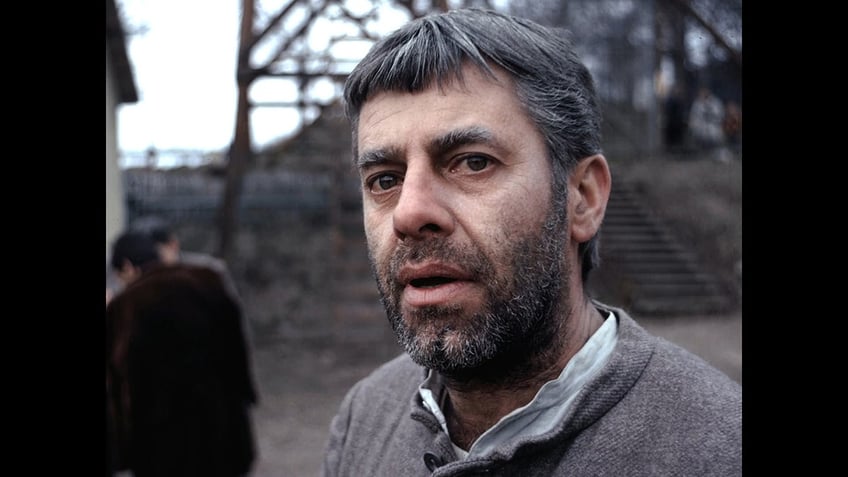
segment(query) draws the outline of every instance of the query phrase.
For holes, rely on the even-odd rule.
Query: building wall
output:
[[[124,190],[121,174],[118,164],[117,123],[117,94],[115,84],[114,71],[111,64],[107,43],[106,60],[106,151],[105,155],[106,165],[106,251],[107,257],[112,242],[124,227],[126,223],[126,210]]]

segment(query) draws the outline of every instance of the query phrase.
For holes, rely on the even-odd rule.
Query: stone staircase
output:
[[[621,306],[640,316],[673,316],[714,314],[726,312],[733,306],[733,298],[718,278],[706,270],[701,261],[707,257],[700,257],[675,238],[672,231],[641,202],[637,193],[625,182],[618,181],[614,183],[601,235],[601,252],[602,264],[590,279],[590,290],[593,295],[608,303]]]

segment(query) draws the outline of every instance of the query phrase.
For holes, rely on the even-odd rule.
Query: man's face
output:
[[[524,354],[549,342],[557,327],[553,318],[567,276],[565,204],[552,205],[551,190],[552,175],[544,141],[517,100],[507,75],[499,71],[500,84],[482,76],[476,68],[465,68],[465,87],[453,83],[440,90],[436,86],[416,94],[387,92],[374,95],[362,108],[359,125],[358,165],[363,187],[364,224],[372,263],[381,297],[399,341],[417,363],[445,372],[474,369],[495,358]]]

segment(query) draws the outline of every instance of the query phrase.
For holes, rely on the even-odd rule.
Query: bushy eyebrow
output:
[[[402,152],[399,148],[393,147],[382,148],[363,151],[356,160],[356,167],[360,170],[374,166],[384,164],[390,162],[398,162],[402,156]]]
[[[433,139],[428,146],[428,152],[431,156],[438,157],[448,153],[452,150],[459,147],[472,144],[487,144],[497,146],[494,134],[489,130],[480,126],[473,126],[465,128],[452,130]]]
[[[495,147],[499,146],[494,135],[490,130],[480,126],[471,126],[466,128],[451,130],[431,140],[427,146],[427,152],[433,157],[440,157],[459,147],[472,144],[485,144]],[[403,152],[399,147],[388,147],[362,151],[356,161],[356,167],[360,170],[391,162],[402,162]]]

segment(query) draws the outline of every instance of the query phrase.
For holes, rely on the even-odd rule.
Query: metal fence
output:
[[[204,169],[169,170],[140,168],[123,170],[129,222],[146,215],[157,215],[175,222],[187,222],[208,223],[216,220],[224,189],[224,178]],[[328,213],[331,181],[330,174],[302,173],[283,171],[251,171],[245,175],[243,189],[239,205],[239,220],[244,223],[257,223],[289,220],[300,216],[323,217]]]

